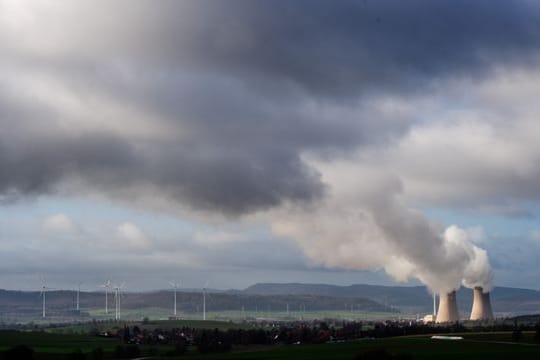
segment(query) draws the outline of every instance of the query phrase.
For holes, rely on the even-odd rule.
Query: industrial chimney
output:
[[[493,315],[491,306],[489,293],[483,293],[482,287],[475,287],[473,291],[473,304],[470,317],[470,320],[488,320],[493,319]]]
[[[436,319],[436,323],[456,322],[459,321],[459,314],[457,306],[456,297],[456,291],[453,291],[445,295],[440,294],[439,307]]]

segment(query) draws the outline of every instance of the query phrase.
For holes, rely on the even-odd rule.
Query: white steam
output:
[[[406,281],[412,278],[418,279],[434,292],[448,292],[457,288],[462,284],[468,287],[481,286],[488,291],[491,287],[492,274],[486,251],[473,244],[466,230],[453,225],[444,230],[441,226],[430,221],[420,212],[405,206],[401,200],[402,187],[401,182],[387,175],[363,175],[361,180],[341,173],[339,168],[334,168],[333,176],[323,175],[329,187],[329,193],[325,199],[309,208],[290,206],[274,215],[273,230],[275,234],[293,239],[300,245],[306,256],[316,264],[331,267],[365,270],[383,270],[398,281]]]

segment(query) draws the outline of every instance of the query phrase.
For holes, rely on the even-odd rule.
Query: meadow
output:
[[[525,332],[519,343],[512,342],[512,332],[491,332],[489,333],[471,333],[463,334],[464,340],[455,341],[431,339],[427,336],[400,337],[380,339],[366,339],[354,341],[308,345],[301,344],[233,347],[233,351],[229,353],[200,355],[194,347],[188,348],[187,353],[179,357],[165,356],[172,346],[159,346],[152,349],[147,346],[140,347],[144,355],[153,349],[155,359],[174,359],[247,360],[285,360],[289,359],[306,360],[319,360],[330,359],[334,360],[379,359],[382,352],[397,359],[434,359],[441,360],[459,359],[492,360],[513,358],[518,359],[540,359],[540,346],[534,342],[533,332]],[[33,348],[36,352],[36,359],[67,359],[72,358],[74,351],[80,349],[90,360],[93,349],[100,348],[104,351],[105,359],[114,359],[116,347],[122,343],[118,340],[86,335],[49,333],[50,332],[1,331],[0,336],[0,352],[18,344],[24,344]],[[207,325],[223,326],[227,324],[207,323]],[[164,326],[162,322],[147,326]],[[179,325],[172,322],[170,326]],[[201,324],[192,323],[196,326]]]
[[[367,354],[364,358],[369,359],[382,358],[380,357],[369,357],[370,353],[384,350],[393,355],[401,356],[405,359],[435,359],[439,360],[472,359],[478,360],[517,359],[540,359],[540,346],[531,344],[500,343],[495,340],[491,340],[489,334],[482,334],[483,340],[463,340],[459,341],[435,340],[424,337],[407,337],[365,340],[341,343],[309,345],[290,345],[270,350],[210,355],[195,355],[191,359],[236,360],[286,360],[290,359],[303,360],[349,360],[362,359],[362,354]]]
[[[380,320],[414,319],[417,315],[406,313],[382,312],[350,311],[336,310],[304,311],[300,312],[296,311],[252,311],[230,310],[228,311],[207,311],[206,316],[207,320],[230,321],[241,321],[249,319],[295,320],[307,320],[305,321],[328,319],[353,321]],[[122,309],[122,318],[128,320],[140,320],[144,318],[157,319],[165,320],[172,316],[170,309],[166,309],[157,307],[149,307],[137,309]],[[110,319],[114,317],[114,313],[105,314],[102,309],[95,309],[88,311],[89,318],[104,319]],[[179,312],[177,317],[181,319],[192,320],[202,320],[202,312],[195,313],[190,312]]]
[[[84,352],[89,352],[98,347],[111,352],[115,346],[119,344],[118,340],[94,336],[74,334],[63,334],[51,333],[43,331],[18,331],[10,330],[8,331],[0,331],[0,351],[3,351],[14,346],[23,344],[32,348],[38,353],[53,353],[64,354],[72,352],[75,349],[80,349]]]

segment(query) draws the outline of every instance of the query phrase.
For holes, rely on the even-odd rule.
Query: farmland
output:
[[[484,359],[507,359],[511,357],[522,359],[536,359],[540,354],[540,346],[535,344],[532,332],[527,332],[519,343],[512,342],[512,335],[509,331],[495,333],[472,333],[464,334],[465,339],[460,341],[433,340],[426,336],[400,337],[380,339],[367,339],[354,341],[322,344],[301,344],[262,346],[234,346],[232,352],[220,354],[199,354],[194,347],[187,348],[187,353],[179,357],[172,356],[172,346],[141,346],[141,354],[163,359],[178,359],[187,357],[191,359],[211,359],[218,360],[239,359],[284,360],[288,359],[309,360],[325,359],[352,360],[362,355],[366,356],[396,356],[403,359],[463,359],[467,358]],[[116,359],[118,354],[118,347],[122,343],[117,339],[110,339],[86,335],[58,334],[43,332],[28,332],[2,331],[0,335],[0,350],[4,351],[8,348],[17,344],[24,344],[34,349],[36,353],[36,359],[67,359],[79,350],[90,357],[96,349],[101,349],[105,359]],[[164,326],[163,322],[152,326]],[[208,325],[222,325],[213,323]]]

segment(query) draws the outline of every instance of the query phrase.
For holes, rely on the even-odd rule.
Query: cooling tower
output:
[[[436,319],[436,323],[456,322],[459,321],[459,316],[456,299],[456,291],[452,291],[452,292],[445,295],[441,294],[439,302],[439,307]]]
[[[490,298],[489,293],[483,293],[482,287],[475,287],[473,291],[473,304],[470,317],[470,320],[486,320],[493,319],[493,315],[491,307]]]

